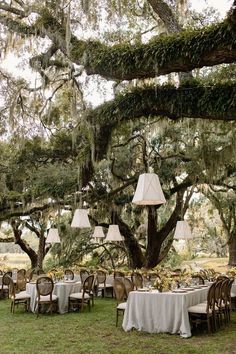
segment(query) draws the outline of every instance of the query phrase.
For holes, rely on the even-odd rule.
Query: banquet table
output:
[[[134,328],[140,331],[145,331],[151,333],[163,333],[180,334],[182,337],[187,338],[191,336],[191,331],[188,312],[188,307],[195,305],[206,300],[209,287],[203,287],[191,291],[175,293],[173,292],[167,292],[161,293],[157,290],[147,291],[134,291],[129,293],[122,326],[125,331],[128,331]]]
[[[58,299],[58,312],[61,314],[68,312],[68,300],[69,296],[71,293],[80,292],[81,290],[81,282],[79,281],[59,281],[61,282],[56,282],[54,285],[53,294],[57,295]],[[26,292],[31,296],[30,307],[31,311],[33,312],[37,311],[35,306],[37,294],[36,286],[36,282],[31,282],[26,284]]]

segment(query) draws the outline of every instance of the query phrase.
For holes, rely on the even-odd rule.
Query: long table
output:
[[[143,331],[151,333],[164,333],[179,334],[183,337],[187,338],[191,336],[191,331],[188,312],[188,307],[195,305],[206,300],[209,287],[206,287],[183,293],[176,293],[170,292],[160,293],[157,291],[146,292],[142,291],[134,291],[129,293],[122,326],[125,331],[128,331],[134,328],[140,331]]]

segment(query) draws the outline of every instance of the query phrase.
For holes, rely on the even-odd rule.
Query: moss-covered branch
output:
[[[130,92],[116,97],[113,101],[104,104],[89,112],[86,118],[90,123],[93,130],[96,143],[95,159],[100,160],[105,154],[111,134],[112,129],[116,127],[119,123],[142,117],[150,117],[163,116],[175,120],[179,118],[198,118],[215,120],[236,121],[236,84],[229,83],[220,85],[208,86],[190,86],[186,87],[182,86],[178,88],[167,86],[148,87],[144,89],[137,88]]]
[[[68,55],[73,62],[84,66],[88,74],[98,74],[111,79],[130,80],[136,78],[144,78],[167,74],[171,72],[184,72],[205,66],[211,66],[222,63],[230,63],[236,61],[236,27],[235,22],[236,10],[231,12],[231,14],[228,19],[221,23],[204,29],[191,31],[184,31],[179,34],[164,36],[149,43],[132,46],[126,44],[109,47],[98,42],[87,42],[79,40],[74,36],[71,36],[70,53],[68,53],[68,47],[65,40],[66,36],[66,28],[61,25],[48,11],[44,11],[40,19],[40,25],[51,40],[60,47],[63,52]]]
[[[134,45],[123,44],[112,46],[107,46],[98,42],[78,40],[72,33],[69,47],[66,40],[67,36],[66,25],[53,16],[54,14],[47,9],[40,10],[38,20],[30,27],[19,21],[12,19],[5,15],[0,15],[0,23],[6,26],[9,30],[22,34],[36,33],[41,36],[47,36],[52,42],[58,48],[75,63],[84,66],[88,74],[98,74],[109,79],[130,80],[136,78],[147,78],[174,72],[186,72],[196,68],[224,63],[230,63],[236,61],[236,9],[232,8],[231,13],[227,19],[222,23],[198,30],[188,31],[183,31],[180,33],[160,37],[146,44]]]

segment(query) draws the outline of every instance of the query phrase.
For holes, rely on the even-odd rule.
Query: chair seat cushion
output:
[[[23,299],[21,300],[25,299],[29,299],[32,297],[24,291],[21,292],[16,294],[15,295],[15,300],[19,300]]]
[[[231,298],[234,297],[236,297],[236,293],[232,292],[231,293]]]
[[[70,299],[82,299],[83,295],[83,292],[79,292],[77,293],[73,293],[69,295]],[[90,299],[90,297],[86,292],[84,295],[84,299]]]
[[[117,307],[117,309],[124,310],[126,309],[126,304],[128,303],[124,302],[122,303],[120,303]]]
[[[206,308],[206,304],[202,303],[200,304],[199,304],[189,307],[188,310],[189,313],[193,313],[206,314],[207,312]],[[209,309],[209,313],[213,312],[211,311],[213,310]]]
[[[40,296],[40,302],[50,302],[50,295],[46,295],[48,296]],[[52,294],[52,301],[56,301],[58,298],[56,295]],[[37,300],[38,302],[38,297]]]

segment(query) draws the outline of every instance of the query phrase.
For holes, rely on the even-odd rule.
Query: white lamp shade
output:
[[[174,239],[189,239],[193,238],[189,224],[185,221],[178,221],[176,225],[176,227],[174,235]]]
[[[108,231],[105,241],[123,241],[123,237],[121,235],[119,230],[119,226],[117,225],[109,225]]]
[[[93,235],[91,236],[94,238],[104,238],[105,236],[105,234],[104,234],[102,226],[95,226]]]
[[[90,222],[88,217],[88,213],[87,209],[76,209],[72,220],[71,227],[84,228],[89,228],[91,227]]]
[[[46,239],[46,243],[59,243],[61,242],[59,236],[58,229],[56,228],[50,228]]]
[[[134,196],[132,202],[139,205],[153,205],[162,204],[166,202],[160,183],[158,175],[154,173],[144,173],[139,176],[138,182]]]

